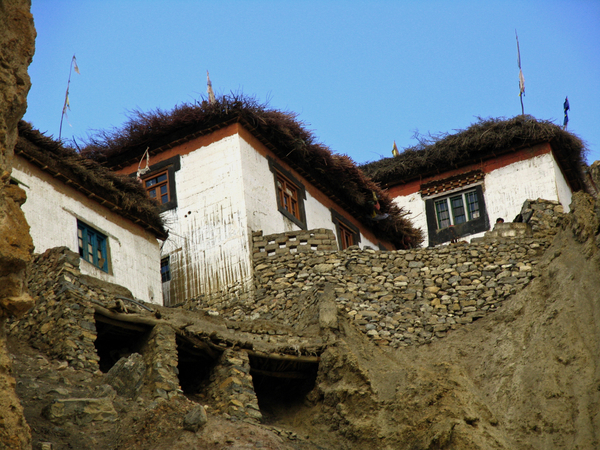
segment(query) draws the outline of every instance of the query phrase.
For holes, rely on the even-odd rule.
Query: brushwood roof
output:
[[[83,157],[76,150],[64,146],[60,143],[36,130],[28,122],[20,121],[18,127],[19,135],[15,151],[15,155],[21,156],[56,178],[81,192],[91,199],[150,231],[158,238],[165,239],[167,234],[160,216],[158,205],[150,199],[141,184],[136,180],[126,176],[118,175],[94,161]]]
[[[205,102],[179,105],[169,112],[157,110],[148,113],[134,112],[123,128],[100,132],[89,138],[86,147],[81,151],[85,156],[113,169],[117,169],[138,162],[148,147],[151,155],[156,154],[202,135],[206,135],[234,123],[241,124],[280,158],[370,229],[380,238],[393,242],[398,248],[406,248],[418,245],[422,240],[421,230],[414,228],[405,211],[400,208],[371,180],[366,176],[348,156],[332,153],[330,149],[317,141],[313,133],[307,130],[304,123],[299,121],[295,113],[270,109],[252,98],[236,95],[219,97],[215,102]],[[377,195],[381,208],[379,214],[389,214],[389,218],[378,221],[371,221],[373,192]]]
[[[399,156],[383,159],[360,166],[365,173],[384,187],[388,187],[437,174],[475,162],[487,160],[503,154],[542,143],[550,143],[553,153],[573,190],[585,189],[584,166],[585,146],[581,139],[549,121],[538,120],[531,116],[521,115],[508,119],[481,119],[466,130],[422,140],[419,145],[404,150]]]

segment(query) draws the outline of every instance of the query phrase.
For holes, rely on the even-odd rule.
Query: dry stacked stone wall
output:
[[[471,244],[461,243],[438,247],[396,251],[381,251],[354,247],[338,252],[334,232],[324,229],[290,232],[265,236],[260,231],[253,233],[255,292],[253,301],[198,304],[199,308],[234,321],[271,320],[292,326],[298,323],[309,306],[312,295],[329,283],[335,286],[337,306],[340,312],[347,315],[364,333],[381,345],[403,346],[426,343],[444,337],[449,331],[495,311],[507,297],[519,291],[539,275],[537,264],[564,217],[562,206],[557,202],[538,199],[525,201],[522,212],[523,218],[531,227],[534,237],[500,238],[481,238]]]
[[[9,323],[9,332],[20,339],[29,341],[33,346],[42,350],[51,356],[68,362],[71,367],[95,372],[99,370],[99,358],[95,344],[97,337],[95,315],[97,306],[105,308],[124,303],[122,297],[114,294],[110,289],[101,287],[103,283],[81,275],[79,268],[79,255],[64,247],[51,249],[36,257],[30,268],[28,280],[30,291],[35,300],[34,308],[23,319]],[[171,326],[157,325],[150,330],[148,338],[141,349],[147,369],[145,380],[153,398],[170,398],[180,392],[177,371],[177,355],[175,339],[175,332]],[[126,307],[134,313],[138,307],[134,303],[127,303]]]
[[[29,342],[35,347],[58,359],[68,361],[69,365],[77,369],[84,369],[94,372],[99,369],[99,359],[95,348],[96,332],[94,316],[95,311],[91,299],[101,301],[106,299],[107,295],[99,290],[90,289],[78,281],[79,271],[79,255],[63,247],[46,251],[44,254],[37,256],[31,266],[28,278],[29,290],[35,301],[35,306],[23,319],[9,323],[9,333]]]
[[[148,339],[141,350],[147,367],[145,382],[147,389],[151,390],[151,397],[169,399],[182,392],[179,387],[178,370],[178,362],[175,331],[172,327],[165,325],[155,325],[151,331]]]
[[[218,363],[213,370],[210,376],[210,382],[208,394],[214,402],[215,407],[220,413],[224,413],[241,420],[253,422],[259,422],[262,418],[250,373],[250,364],[247,352],[227,349],[221,355]]]

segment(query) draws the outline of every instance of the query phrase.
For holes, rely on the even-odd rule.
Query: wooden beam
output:
[[[304,363],[320,363],[320,357],[316,356],[300,356],[279,354],[248,350],[245,350],[250,356],[269,359],[280,361],[284,361]]]
[[[102,314],[98,314],[94,317],[96,321],[108,324],[113,326],[135,331],[144,332],[148,331],[148,327],[135,324],[118,320],[115,320],[105,316]]]

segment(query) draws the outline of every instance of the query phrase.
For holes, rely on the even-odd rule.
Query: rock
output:
[[[319,304],[319,327],[324,330],[329,329],[338,329],[337,308],[335,301],[334,287],[332,285],[328,284],[325,289],[325,293],[323,295]]]
[[[56,399],[42,410],[42,415],[54,424],[63,424],[67,422],[72,422],[78,425],[87,424],[93,422],[115,422],[118,417],[111,400],[107,398],[72,398],[68,399]]]
[[[206,412],[202,405],[196,405],[185,415],[183,425],[184,429],[193,432],[197,432],[200,428],[206,424],[208,420]]]
[[[128,398],[135,399],[139,393],[144,381],[144,377],[146,373],[146,366],[142,356],[138,353],[133,353],[127,358],[122,358],[110,369],[106,375],[106,383],[110,385],[114,388],[118,395]]]

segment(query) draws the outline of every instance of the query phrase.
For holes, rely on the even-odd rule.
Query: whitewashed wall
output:
[[[262,230],[265,235],[300,229],[297,225],[280,213],[277,206],[277,195],[274,180],[274,174],[270,170],[267,158],[255,150],[250,143],[239,137],[240,145],[245,198],[248,217],[248,228],[253,231]],[[315,198],[307,190],[304,204],[307,229],[323,228],[332,230],[336,233],[330,209]],[[361,232],[361,246],[371,246],[377,249],[377,243],[370,242]]]
[[[523,203],[528,199],[542,199],[559,201],[568,213],[571,200],[571,191],[551,152],[525,160],[517,162],[495,170],[485,175],[483,188],[487,211],[491,227],[495,222],[499,216],[509,223],[520,213]],[[418,192],[405,196],[394,198],[396,204],[410,210],[412,214],[408,216],[416,227],[420,227],[423,231],[425,236],[424,245],[428,244],[427,224],[425,210],[425,202]],[[484,233],[478,233],[468,237],[468,239],[483,236]]]
[[[488,214],[491,224],[495,223],[496,218],[501,217],[508,222],[513,220],[520,212],[524,201],[528,199],[541,199],[561,201],[565,211],[569,210],[570,199],[570,191],[557,165],[551,152],[525,160],[517,162],[493,171],[486,175],[484,185],[484,192]],[[563,193],[559,199],[559,185],[568,190],[569,194]]]
[[[108,236],[109,273],[104,272],[84,260],[80,260],[80,268],[82,273],[128,288],[136,298],[153,303],[162,303],[160,271],[160,248],[155,236],[139,226],[134,224],[93,201],[74,189],[62,183],[20,157],[15,157],[12,176],[25,185],[20,186],[27,192],[27,200],[22,207],[30,229],[36,253],[41,253],[50,248],[65,246],[78,253],[77,228],[77,218]]]
[[[180,170],[175,172],[178,208],[162,213],[171,235],[163,247],[162,253],[171,257],[172,280],[170,286],[170,296],[180,301],[233,288],[243,290],[252,286],[252,278],[248,229],[240,158],[239,139],[237,135],[233,135],[181,156]]]
[[[411,220],[415,228],[419,228],[423,231],[424,237],[423,246],[427,246],[428,241],[427,224],[425,209],[425,202],[422,198],[419,192],[416,192],[411,194],[394,198],[394,201],[398,206],[403,208],[405,212],[411,212],[406,217]]]

